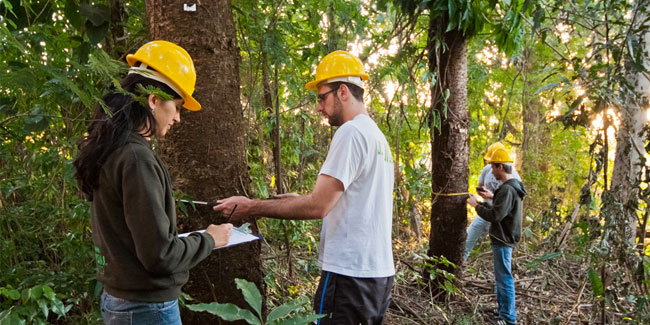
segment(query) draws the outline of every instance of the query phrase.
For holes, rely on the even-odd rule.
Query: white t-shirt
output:
[[[333,137],[327,157],[319,173],[328,175],[341,181],[344,187],[344,192],[328,215],[324,218],[321,232],[319,262],[323,270],[353,277],[385,277],[394,275],[391,235],[392,231],[392,210],[394,178],[393,159],[387,140],[373,120],[365,114],[359,114],[353,119],[340,126]]]
[[[479,184],[483,184],[485,188],[493,193],[502,185],[502,182],[496,179],[492,172],[491,164],[487,164],[483,169],[479,177],[478,182]],[[521,182],[521,179],[519,175],[513,165],[513,177]],[[485,199],[484,201],[491,204],[493,200]]]

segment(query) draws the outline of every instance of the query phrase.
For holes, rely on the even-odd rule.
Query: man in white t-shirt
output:
[[[316,79],[306,85],[306,89],[318,92],[318,111],[328,119],[330,125],[338,127],[330,145],[327,157],[321,169],[312,193],[307,195],[288,194],[276,196],[277,200],[251,200],[242,196],[223,199],[214,209],[236,220],[248,216],[266,216],[275,218],[299,220],[310,219],[323,219],[319,250],[319,264],[322,270],[319,286],[314,299],[314,312],[326,315],[317,324],[382,324],[384,315],[389,305],[393,281],[394,269],[391,241],[392,217],[392,196],[394,181],[393,159],[387,140],[374,121],[370,118],[363,102],[364,83],[368,78],[359,59],[344,51],[335,51],[323,58],[316,71]]]

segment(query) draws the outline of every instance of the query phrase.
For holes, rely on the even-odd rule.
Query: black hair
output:
[[[112,86],[110,90],[102,99],[103,103],[107,106],[110,111],[106,112],[103,106],[98,104],[94,110],[91,122],[88,128],[88,135],[81,140],[78,144],[79,151],[73,165],[76,170],[76,178],[81,190],[86,198],[92,201],[93,197],[92,193],[99,185],[99,174],[102,166],[110,155],[117,149],[125,145],[129,135],[133,132],[140,132],[145,136],[156,135],[156,123],[151,109],[133,97],[140,96],[146,99],[149,95],[141,93],[142,87],[152,86],[177,99],[182,97],[165,84],[138,74],[129,74],[121,80],[121,91]]]
[[[363,88],[351,83],[345,82],[334,82],[326,84],[332,88],[329,89],[335,89],[339,88],[341,84],[345,84],[352,94],[355,99],[361,102],[363,102],[364,89]]]
[[[498,167],[499,166],[503,166],[505,173],[510,174],[512,174],[513,167],[512,164],[498,163],[494,163],[494,165]]]

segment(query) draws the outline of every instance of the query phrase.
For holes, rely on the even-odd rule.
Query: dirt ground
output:
[[[393,302],[387,316],[386,324],[489,324],[493,309],[497,307],[494,291],[494,280],[491,251],[488,240],[483,240],[470,258],[464,266],[455,297],[436,302],[426,287],[415,282],[419,257],[410,252],[422,250],[422,243],[396,250],[395,260],[397,269],[396,282],[393,292]],[[519,324],[601,324],[600,315],[593,312],[592,305],[594,301],[584,269],[577,261],[568,260],[559,254],[548,260],[543,258],[547,253],[529,251],[524,243],[515,249],[513,256],[513,272],[515,276],[516,308]],[[615,323],[610,315],[608,324]]]

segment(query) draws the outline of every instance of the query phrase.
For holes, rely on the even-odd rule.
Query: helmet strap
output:
[[[360,76],[344,76],[342,77],[337,77],[328,79],[319,84],[321,85],[336,82],[344,82],[353,84],[362,88],[363,90],[364,86],[364,83]]]

